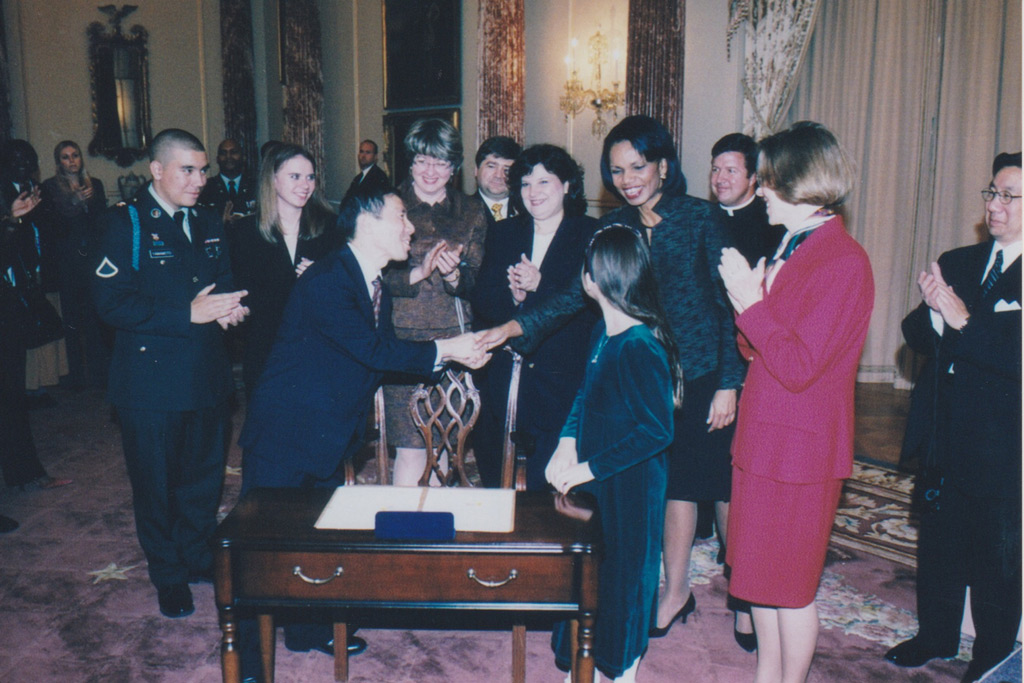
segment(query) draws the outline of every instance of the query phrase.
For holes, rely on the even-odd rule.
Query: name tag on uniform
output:
[[[175,256],[174,252],[170,249],[151,249],[148,251],[150,259],[161,259],[174,258]]]

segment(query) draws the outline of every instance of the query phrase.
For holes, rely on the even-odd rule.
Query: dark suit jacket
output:
[[[385,190],[392,186],[386,173],[375,164],[374,164],[365,175],[361,172],[354,177],[341,203],[359,188],[373,188],[378,187]]]
[[[436,351],[435,343],[397,340],[391,321],[391,297],[384,288],[378,326],[374,327],[372,303],[362,274],[350,247],[345,247],[316,262],[297,280],[272,351],[253,398],[239,442],[246,456],[246,486],[297,486],[310,477],[320,480],[329,480],[344,459],[358,450],[372,405],[372,396],[386,370],[429,376],[432,372]]]
[[[201,193],[197,205],[213,210],[218,217],[222,215],[225,205],[229,198],[229,194],[222,177],[218,174],[209,178]],[[236,192],[236,199],[233,205],[233,213],[248,214],[255,212],[256,206],[257,189],[254,179],[243,173],[240,178],[239,186]]]
[[[334,247],[332,234],[325,233],[314,239],[298,239],[295,261],[291,259],[284,241],[279,236],[275,243],[268,242],[259,231],[256,216],[242,218],[236,223],[231,244],[231,259],[236,288],[249,291],[243,302],[250,310],[250,314],[242,324],[245,346],[243,358],[243,376],[247,392],[251,395],[269,355],[280,325],[288,299],[296,281],[295,266],[304,258],[316,262],[325,256]]]
[[[1021,309],[996,312],[996,302],[1021,302],[1021,258],[1009,266],[989,293],[982,298],[980,284],[991,252],[992,241],[945,252],[938,260],[943,276],[970,309],[970,320],[960,332],[945,326],[941,337],[933,330],[927,305],[923,303],[903,320],[902,330],[909,347],[929,358],[914,387],[902,458],[919,457],[924,463],[932,447],[944,476],[971,497],[1020,497],[1021,463]],[[936,392],[945,392],[952,408],[938,425],[935,412]]]
[[[207,284],[216,283],[214,292],[226,293],[234,290],[227,247],[220,218],[203,209],[195,210],[190,220],[191,242],[145,187],[133,199],[110,208],[100,216],[99,244],[93,259],[92,286],[97,312],[116,332],[109,381],[109,400],[116,406],[164,411],[185,411],[214,406],[227,399],[234,386],[221,328],[217,323],[191,324],[191,301]],[[140,227],[137,271],[133,265],[133,229],[128,207],[133,203],[138,212]]]
[[[509,321],[518,311],[532,309],[579,278],[585,249],[597,225],[597,220],[586,216],[563,218],[541,265],[541,282],[536,292],[529,292],[522,305],[516,305],[508,287],[506,267],[519,263],[521,254],[530,255],[533,249],[534,233],[532,216],[524,215],[502,221],[489,230],[484,250],[484,257],[470,301],[473,308],[475,328],[484,329]],[[558,329],[527,357],[521,373],[518,419],[519,428],[533,427],[560,431],[581,382],[592,328],[598,318],[591,309],[583,309],[566,324]],[[504,415],[511,369],[511,355],[499,352],[487,367],[481,387],[499,414]]]

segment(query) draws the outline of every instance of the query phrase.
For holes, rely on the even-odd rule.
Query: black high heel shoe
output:
[[[750,653],[754,652],[757,648],[757,639],[756,632],[746,633],[742,633],[734,629],[734,638],[738,645],[747,652]]]
[[[676,620],[681,620],[682,623],[686,623],[688,615],[694,611],[696,604],[694,595],[691,590],[691,594],[681,609],[675,614],[667,625],[662,628],[654,627],[649,630],[649,638],[660,638],[665,636],[669,631]]]

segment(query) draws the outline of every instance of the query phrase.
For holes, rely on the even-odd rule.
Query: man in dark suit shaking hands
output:
[[[344,482],[343,462],[360,448],[375,392],[385,372],[400,372],[428,377],[451,360],[477,369],[490,358],[472,333],[428,342],[400,341],[393,330],[391,297],[382,284],[381,271],[390,262],[407,260],[414,228],[397,193],[378,188],[361,188],[344,202],[338,220],[339,233],[347,239],[347,245],[310,266],[294,287],[273,348],[250,405],[239,442],[243,450],[243,494],[253,487],[337,487]],[[285,646],[296,651],[320,650],[330,652],[331,627],[327,623],[285,625]],[[243,670],[254,666],[250,626],[243,635]],[[452,270],[437,260],[423,263],[428,275],[435,268]],[[366,644],[350,636],[349,652],[360,652]]]
[[[1012,652],[1021,617],[1021,313],[1022,184],[1021,153],[997,155],[991,183],[983,192],[990,241],[946,252],[917,278],[924,302],[903,321],[903,332],[909,346],[929,359],[915,387],[904,444],[904,457],[919,457],[930,475],[921,518],[917,579],[919,635],[892,648],[885,657],[899,666],[916,667],[935,657],[951,657],[957,654],[966,588],[971,588],[971,609],[976,633],[971,662],[963,681],[974,681]]]
[[[403,341],[395,337],[391,315],[392,298],[381,282],[381,271],[389,262],[407,260],[414,230],[401,199],[392,190],[371,189],[357,191],[343,206],[338,220],[339,232],[347,237],[348,245],[311,265],[294,287],[276,341],[252,401],[239,442],[244,452],[243,491],[254,486],[333,487],[342,484],[342,462],[359,448],[375,391],[385,372],[400,372],[429,377],[448,360],[476,368],[489,358],[472,333],[428,342]],[[422,263],[424,269],[444,268],[439,261]]]

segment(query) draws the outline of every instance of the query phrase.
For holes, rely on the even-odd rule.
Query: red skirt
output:
[[[843,483],[841,479],[809,484],[784,483],[758,476],[733,467],[731,502],[728,523],[727,563],[731,568],[729,591],[735,597],[759,605],[789,608],[803,607],[813,602],[823,569],[829,540]]]

